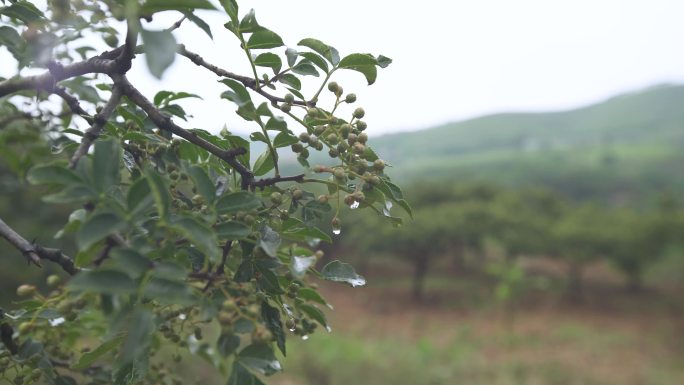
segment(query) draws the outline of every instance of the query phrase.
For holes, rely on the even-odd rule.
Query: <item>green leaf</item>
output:
[[[96,192],[91,189],[90,187],[82,185],[74,185],[70,186],[66,186],[64,189],[57,193],[43,197],[43,201],[50,203],[71,203],[82,202],[90,200],[96,198]]]
[[[222,6],[231,19],[234,24],[238,24],[238,5],[236,1],[234,0],[221,0],[220,2]]]
[[[298,45],[307,47],[313,50],[318,53],[325,58],[335,67],[340,61],[339,52],[335,48],[326,44],[319,40],[311,38],[307,38],[300,41]]]
[[[27,1],[18,1],[13,4],[9,6],[4,7],[0,7],[0,15],[4,15],[8,17],[20,20],[26,25],[39,22],[45,18],[44,14],[37,8],[31,3]]]
[[[218,200],[216,204],[216,210],[218,214],[225,214],[234,213],[238,211],[247,211],[259,208],[262,206],[262,202],[252,193],[244,191],[240,191],[225,195]]]
[[[351,265],[336,260],[329,263],[320,271],[323,278],[330,281],[347,283],[353,287],[360,286],[364,286],[366,282],[365,278],[356,273]]]
[[[216,234],[219,239],[236,240],[243,239],[249,236],[253,230],[248,226],[240,222],[232,221],[228,221],[215,226],[214,231],[215,229]]]
[[[297,90],[301,90],[302,85],[301,84],[301,80],[300,82],[299,78],[292,74],[283,74],[278,78],[280,82]]]
[[[213,183],[206,172],[201,166],[193,165],[186,168],[187,172],[193,181],[198,192],[205,198],[208,203],[213,203],[216,197],[216,190]]]
[[[372,55],[366,54],[360,54],[352,54],[345,57],[340,61],[338,66],[339,68],[348,69],[360,72],[365,76],[368,83],[370,85],[374,83],[377,77],[377,60]]]
[[[118,183],[120,171],[120,165],[122,157],[122,152],[118,140],[114,138],[104,140],[100,140],[95,143],[94,148],[92,177],[96,190],[100,192],[106,192],[112,186]]]
[[[253,167],[253,172],[255,176],[260,176],[264,175],[270,171],[275,168],[275,163],[269,149],[266,149],[265,152],[260,155],[256,160]]]
[[[319,309],[313,305],[307,304],[303,304],[298,307],[302,311],[311,318],[316,321],[323,326],[327,328],[327,320],[325,314]]]
[[[255,11],[256,10],[252,9],[244,16],[239,25],[239,31],[242,33],[253,33],[263,28],[259,26],[255,16]]]
[[[227,357],[232,354],[236,351],[240,344],[240,337],[232,332],[227,332],[222,334],[221,334],[216,344],[218,352],[224,357]]]
[[[149,31],[142,28],[141,34],[145,50],[145,56],[148,67],[152,75],[160,80],[164,72],[174,61],[176,53],[176,41],[171,32],[166,30],[156,31]]]
[[[287,147],[298,142],[300,140],[295,136],[287,131],[282,131],[277,134],[273,141],[273,144],[275,148]]]
[[[257,66],[273,68],[274,73],[278,73],[282,67],[282,61],[279,56],[273,53],[267,52],[268,53],[263,53],[259,55],[255,58],[254,63]]]
[[[77,364],[71,367],[72,370],[80,371],[86,369],[92,365],[97,359],[110,352],[116,348],[121,344],[124,339],[124,336],[119,336],[103,343],[99,346],[93,350],[85,353],[81,356]]]
[[[131,186],[128,191],[126,199],[129,212],[134,213],[139,209],[143,210],[150,206],[154,201],[148,181],[146,178],[138,178]]]
[[[186,238],[197,248],[201,251],[213,262],[218,262],[220,255],[220,251],[217,245],[218,241],[214,232],[209,228],[192,217],[183,217],[173,222],[171,226]]]
[[[283,236],[296,240],[305,241],[309,238],[316,238],[330,243],[332,240],[328,234],[315,227],[310,227],[298,219],[291,217],[286,220],[283,224],[282,232]],[[311,205],[309,209],[313,208]]]
[[[288,66],[291,67],[295,64],[297,59],[298,53],[295,49],[289,48],[287,48],[285,52],[286,58],[287,58]]]
[[[189,20],[202,30],[213,40],[213,35],[210,26],[203,20],[189,11],[183,11],[182,13],[186,16],[188,20]]]
[[[76,240],[80,250],[85,250],[95,243],[116,232],[124,228],[127,224],[119,217],[112,213],[101,213],[93,215],[85,221],[76,235]]]
[[[286,355],[286,348],[285,341],[286,339],[280,315],[280,311],[276,308],[269,305],[267,301],[263,301],[261,307],[261,315],[263,320],[267,327],[276,338],[276,342],[278,347],[283,354]]]
[[[112,270],[99,269],[97,270],[85,271],[81,272],[72,278],[68,284],[68,287],[73,290],[93,292],[105,294],[130,294],[136,292],[137,288],[137,284],[126,274],[121,272]]]
[[[306,300],[318,303],[325,306],[331,307],[327,302],[315,289],[309,288],[300,288],[297,295],[299,297]]]
[[[302,216],[304,223],[308,226],[312,226],[315,222],[323,217],[323,215],[331,210],[331,207],[329,203],[322,203],[315,200],[313,200],[306,203],[302,209]]]
[[[145,171],[145,175],[149,183],[149,186],[153,196],[157,210],[159,214],[160,218],[166,218],[168,214],[171,198],[168,187],[163,177],[150,166]]]
[[[175,304],[184,305],[190,305],[194,303],[196,299],[191,289],[184,282],[163,278],[153,277],[148,281],[143,290],[143,294],[146,298],[155,300],[162,304],[166,304],[171,305]]]
[[[388,66],[392,63],[392,59],[389,58],[383,55],[379,55],[376,60],[377,60],[377,65],[382,68],[386,68]]]
[[[255,108],[253,104],[249,93],[242,83],[236,81],[231,79],[225,79],[221,81],[232,89],[230,90],[224,91],[220,97],[230,100],[238,105],[238,113],[247,120],[253,120],[255,119],[251,116],[255,114]]]
[[[135,310],[130,317],[126,326],[127,334],[123,343],[116,362],[113,375],[115,385],[138,383],[144,378],[147,372],[149,363],[149,354],[150,346],[155,329],[154,319],[154,315],[150,312],[146,310]]]
[[[82,182],[81,178],[65,166],[53,165],[44,165],[40,166],[37,166],[30,169],[27,175],[28,182],[32,184],[55,184],[68,185],[74,183],[80,183]]]
[[[277,116],[272,116],[268,121],[264,127],[268,130],[282,131],[286,129],[287,129],[287,122],[283,119],[282,118]]]
[[[283,369],[282,368],[273,351],[268,344],[251,344],[240,351],[237,358],[237,361],[244,366],[261,374],[267,375],[271,375]]]
[[[0,46],[5,46],[12,54],[15,58],[20,59],[21,54],[24,49],[24,41],[16,30],[13,28],[5,26],[0,26]]]
[[[304,60],[302,60],[292,68],[292,71],[297,74],[304,75],[308,75],[318,77],[319,75],[318,71],[316,69],[311,63],[311,62]]]
[[[327,73],[329,72],[329,68],[326,61],[320,56],[318,54],[311,52],[300,52],[299,55],[303,57],[317,66]]]
[[[146,0],[140,8],[141,14],[147,15],[158,12],[172,10],[181,11],[191,9],[206,9],[215,10],[214,6],[207,0]]]
[[[267,49],[276,48],[284,45],[282,38],[274,32],[264,28],[252,33],[246,44],[246,49]]]
[[[110,258],[113,263],[113,267],[120,271],[124,272],[134,279],[136,279],[140,277],[148,271],[155,267],[152,261],[135,250],[117,247],[110,251]]]
[[[274,230],[268,226],[263,226],[260,231],[260,235],[258,243],[264,251],[267,254],[272,257],[276,257],[278,248],[280,246],[281,240],[279,233]]]

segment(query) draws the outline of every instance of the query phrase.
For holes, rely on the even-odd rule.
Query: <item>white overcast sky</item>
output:
[[[490,113],[506,111],[536,111],[566,109],[592,103],[616,94],[666,82],[684,82],[684,0],[431,0],[414,1],[356,0],[333,1],[323,0],[244,0],[239,2],[242,14],[255,7],[259,23],[280,34],[288,46],[294,47],[301,38],[314,37],[338,48],[342,55],[354,52],[367,52],[389,56],[395,62],[380,72],[376,84],[367,88],[361,74],[337,72],[335,78],[346,90],[358,94],[359,105],[366,109],[369,133],[375,135],[403,130],[413,130]],[[159,83],[150,76],[141,57],[130,75],[150,98],[158,89],[185,90],[205,95],[205,101],[183,101],[183,105],[197,116],[190,125],[214,131],[226,124],[233,130],[244,132],[254,130],[233,114],[233,105],[216,97],[225,87],[180,56]],[[221,27],[227,18],[223,12],[202,12],[202,16],[212,25],[215,35],[214,42],[188,21],[175,33],[178,40],[210,61],[238,73],[251,74],[247,62],[236,40]],[[150,27],[167,27],[179,17],[173,12],[164,12]],[[310,82],[307,87],[316,88],[317,82]]]

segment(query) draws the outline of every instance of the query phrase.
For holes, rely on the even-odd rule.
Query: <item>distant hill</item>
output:
[[[538,185],[550,187],[577,199],[596,198],[617,201],[638,199],[667,191],[684,194],[684,85],[662,85],[637,92],[621,95],[591,106],[560,112],[532,113],[505,113],[492,115],[418,131],[381,136],[372,140],[373,148],[395,166],[390,175],[405,182],[420,180],[452,182],[478,180],[514,186]]]

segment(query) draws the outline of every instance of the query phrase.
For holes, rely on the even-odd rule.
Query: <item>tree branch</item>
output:
[[[41,267],[41,259],[52,261],[60,265],[64,271],[71,275],[78,273],[80,269],[75,266],[72,259],[65,255],[59,250],[45,248],[37,244],[29,242],[10,227],[0,218],[0,235],[4,238],[16,248],[28,259],[29,263],[33,263],[37,266]]]
[[[257,188],[263,189],[267,186],[273,185],[277,183],[291,181],[302,183],[305,176],[305,174],[301,174],[293,176],[278,176],[270,178],[266,178],[254,181],[250,184],[252,188]]]
[[[75,168],[80,158],[86,154],[92,144],[99,136],[106,123],[118,104],[122,95],[120,89],[115,85],[112,90],[112,94],[109,100],[105,105],[100,113],[96,114],[92,120],[92,124],[90,128],[86,130],[79,146],[71,158],[69,165],[70,168]]]
[[[61,97],[65,102],[74,115],[75,114],[81,117],[87,121],[91,126],[94,122],[94,119],[82,108],[78,99],[68,94],[64,87],[55,86],[52,93]]]
[[[237,172],[241,175],[242,181],[243,189],[247,189],[254,177],[252,172],[235,158],[237,156],[246,153],[246,149],[242,148],[237,148],[226,150],[215,145],[198,136],[198,135],[179,126],[174,123],[171,118],[165,115],[159,110],[143,95],[133,86],[125,76],[121,75],[113,75],[112,78],[116,86],[120,87],[122,94],[126,96],[143,110],[159,129],[168,131],[206,150],[227,163]]]
[[[246,87],[251,89],[263,96],[272,103],[282,103],[286,102],[283,98],[272,95],[265,91],[264,91],[263,87],[257,87],[256,82],[253,78],[240,75],[231,72],[223,69],[206,61],[198,54],[187,50],[184,45],[178,45],[178,52],[179,54],[186,57],[197,65],[205,68],[221,77],[225,77],[239,81]],[[295,100],[291,104],[303,106],[313,106],[316,104]]]
[[[108,59],[104,59],[105,56],[111,54],[114,50],[89,59],[85,61],[75,63],[64,66],[53,64],[48,72],[38,75],[23,77],[16,77],[0,82],[0,98],[22,90],[32,89],[43,90],[50,92],[54,89],[56,83],[60,81],[74,77],[92,73],[99,73],[112,74],[116,69],[116,62]]]

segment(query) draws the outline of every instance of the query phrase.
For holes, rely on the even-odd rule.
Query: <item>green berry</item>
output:
[[[61,278],[57,275],[51,275],[47,277],[46,281],[48,286],[53,287],[57,286],[61,280]]]
[[[328,197],[327,195],[321,195],[316,199],[321,203],[327,203],[329,198]]]
[[[355,102],[357,99],[356,95],[352,93],[345,96],[345,102],[350,104]]]
[[[23,284],[25,285],[21,285],[17,288],[16,292],[19,297],[27,297],[33,295],[36,291],[36,287],[32,285]]]
[[[301,199],[303,196],[303,191],[300,189],[295,189],[292,193],[293,200],[294,199],[298,200]]]
[[[304,148],[302,144],[300,143],[295,143],[291,145],[291,150],[296,153],[300,153]]]
[[[363,118],[365,115],[365,111],[363,108],[359,107],[354,110],[353,115],[354,118],[359,119]]]
[[[283,103],[285,104],[281,104],[279,108],[280,108],[280,110],[286,113],[291,111],[291,104]]]
[[[325,126],[317,126],[313,131],[315,135],[320,136],[326,131],[327,127]]]
[[[367,127],[367,123],[359,120],[359,121],[356,122],[356,126],[359,131],[364,131]]]
[[[376,159],[373,164],[373,168],[377,171],[383,171],[386,165],[385,162],[381,159]]]
[[[339,137],[335,134],[333,133],[329,135],[328,134],[327,138],[326,138],[329,143],[335,145],[333,144],[337,144],[339,141]]]
[[[290,93],[289,93],[285,95],[283,99],[284,99],[285,103],[290,104],[292,104],[294,101],[294,95]]]
[[[339,88],[339,87],[338,83],[334,82],[329,82],[327,88],[328,86],[328,90],[334,93],[338,93],[337,92]]]
[[[336,158],[340,155],[337,149],[333,148],[330,149],[329,149],[328,153],[331,158]]]
[[[365,144],[366,143],[368,139],[368,135],[365,133],[360,133],[358,136],[358,141],[363,144]]]
[[[334,177],[339,180],[343,180],[344,179],[346,175],[345,171],[341,168],[336,168],[334,171]]]
[[[299,135],[299,137],[300,141],[304,143],[308,143],[311,138],[309,134],[305,132],[304,132]]]
[[[282,203],[283,199],[282,198],[282,194],[279,192],[273,192],[270,196],[270,198],[271,202],[277,205]]]

